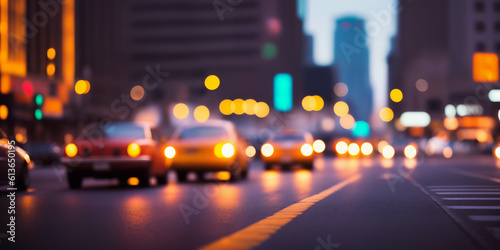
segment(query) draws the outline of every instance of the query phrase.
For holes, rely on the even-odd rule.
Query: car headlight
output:
[[[230,143],[227,143],[222,146],[222,154],[225,158],[229,158],[233,156],[235,154],[235,150],[234,146]]]
[[[312,155],[313,151],[313,147],[309,144],[303,144],[301,147],[301,151],[302,155],[307,156],[308,156]]]
[[[262,155],[266,157],[270,157],[274,152],[274,149],[272,145],[268,143],[264,144],[261,148],[261,151]]]
[[[321,153],[325,150],[326,146],[324,142],[322,140],[318,139],[319,140],[314,141],[313,146],[314,151],[317,153]]]
[[[336,150],[338,154],[342,155],[347,153],[348,151],[348,146],[346,142],[342,141],[341,141],[336,144],[335,149]]]
[[[393,147],[389,145],[385,145],[383,149],[382,154],[384,158],[389,159],[393,158],[395,154],[395,151]]]
[[[134,158],[140,155],[141,151],[140,146],[136,143],[132,143],[128,145],[127,149],[127,153],[130,157]]]
[[[72,157],[76,156],[78,152],[78,148],[77,147],[74,143],[72,143],[68,144],[65,148],[65,152],[68,157]]]
[[[373,153],[373,147],[371,143],[367,142],[366,142],[361,145],[361,153],[366,156],[368,156]]]
[[[415,158],[417,154],[417,150],[415,146],[411,145],[407,145],[404,150],[404,153],[407,158],[411,159]]]
[[[169,159],[171,159],[176,155],[176,151],[174,147],[170,146],[166,147],[164,151],[164,155]]]

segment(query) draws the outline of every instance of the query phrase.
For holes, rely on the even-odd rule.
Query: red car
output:
[[[65,146],[65,157],[63,157],[62,162],[67,168],[67,178],[70,188],[74,189],[81,188],[83,179],[88,177],[99,178],[118,178],[121,184],[125,184],[130,177],[138,177],[140,186],[149,186],[150,181],[150,177],[155,176],[158,184],[164,185],[168,182],[167,175],[168,169],[165,164],[165,159],[158,132],[147,124],[126,122],[116,122],[103,125],[95,123],[89,125],[83,129],[79,137],[72,143]]]

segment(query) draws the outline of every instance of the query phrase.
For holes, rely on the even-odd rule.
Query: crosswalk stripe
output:
[[[436,192],[437,195],[499,195],[500,193],[500,192]]]
[[[447,200],[475,200],[479,201],[482,200],[487,201],[500,200],[500,198],[492,197],[445,197],[440,199]]]
[[[500,206],[447,206],[448,208],[453,209],[493,209],[491,210],[495,209],[499,209],[500,211]]]
[[[444,191],[500,191],[500,189],[485,189],[481,188],[481,189],[461,188],[441,188],[439,189],[432,189],[430,190],[435,192]]]
[[[500,216],[490,215],[470,215],[468,216],[471,220],[478,221],[500,221]]]

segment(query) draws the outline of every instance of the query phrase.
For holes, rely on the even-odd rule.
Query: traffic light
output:
[[[34,115],[36,120],[41,120],[43,117],[42,107],[44,102],[44,98],[43,95],[39,94],[36,94],[34,98]]]
[[[286,73],[279,73],[274,76],[274,86],[273,90],[274,94],[274,107],[277,111],[286,112],[292,110],[293,83],[293,79],[291,75]]]

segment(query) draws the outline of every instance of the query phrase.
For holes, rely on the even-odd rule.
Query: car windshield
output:
[[[201,127],[196,127],[184,129],[181,133],[179,137],[179,139],[204,138],[210,138],[227,137],[228,135],[227,131],[223,128],[221,127],[207,126],[203,126]]]
[[[146,137],[145,130],[143,126],[137,124],[123,123],[117,123],[106,126],[102,126],[94,125],[88,127],[81,132],[80,138],[87,139],[93,139],[101,137],[113,139],[145,139]]]
[[[304,136],[296,134],[290,134],[288,135],[279,135],[274,138],[274,141],[304,141]]]

